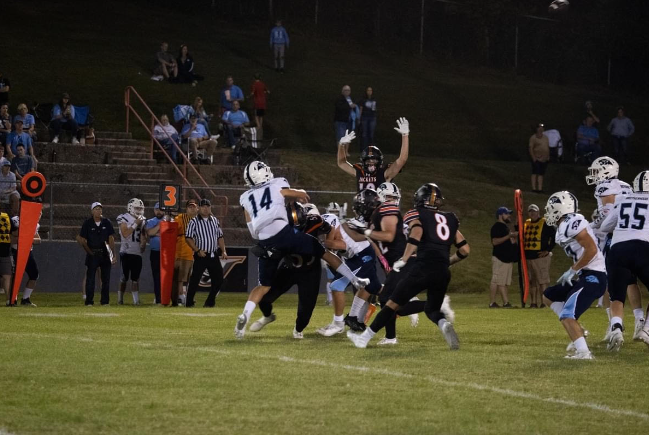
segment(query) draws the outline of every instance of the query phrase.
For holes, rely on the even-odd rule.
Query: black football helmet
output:
[[[370,146],[363,150],[361,157],[361,161],[364,171],[370,174],[375,173],[378,168],[382,167],[383,163],[383,155],[379,148],[375,146]],[[374,164],[370,163],[375,160]]]
[[[311,234],[315,236],[324,235],[328,234],[332,228],[330,224],[323,220],[323,218],[319,215],[307,215],[305,225],[303,231],[307,234]]]
[[[298,202],[293,201],[288,203],[286,207],[289,225],[296,228],[300,230],[303,229],[306,223],[306,218],[307,214],[302,205]]]
[[[434,183],[426,183],[419,188],[415,193],[414,198],[414,203],[415,207],[419,207],[423,206],[432,208],[433,209],[438,209],[442,205],[444,198],[440,188]]]
[[[369,222],[371,216],[375,209],[379,207],[381,203],[376,191],[372,189],[364,189],[357,193],[354,199],[353,209],[357,216],[363,218],[365,222]]]

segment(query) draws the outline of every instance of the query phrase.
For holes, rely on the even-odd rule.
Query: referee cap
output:
[[[208,199],[204,198],[200,200],[199,206],[211,206],[211,202]]]
[[[91,206],[91,211],[95,209],[97,207],[101,207],[103,208],[102,204],[99,202],[93,202]]]

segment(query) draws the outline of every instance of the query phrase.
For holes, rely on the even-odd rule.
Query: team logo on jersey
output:
[[[605,186],[601,187],[597,189],[597,193],[600,195],[607,191],[609,189],[608,186]]]
[[[581,220],[577,220],[572,223],[571,227],[573,230],[577,230],[578,229],[581,222]]]
[[[240,264],[244,264],[246,260],[247,256],[230,256],[225,260],[221,259],[220,261],[223,269],[223,278],[225,279],[234,268],[235,267]],[[199,283],[199,287],[211,287],[211,281],[209,273],[206,269]]]

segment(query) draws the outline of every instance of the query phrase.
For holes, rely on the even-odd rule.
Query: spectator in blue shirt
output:
[[[61,99],[58,104],[55,105],[52,111],[52,120],[50,125],[54,132],[54,137],[52,141],[54,143],[58,143],[60,134],[62,129],[69,130],[72,136],[72,144],[75,145],[79,144],[78,137],[78,125],[75,119],[75,111],[74,107],[71,103],[69,94],[63,92]]]
[[[6,144],[8,148],[8,156],[11,160],[17,153],[17,145],[22,144],[26,151],[26,153],[33,157],[33,143],[32,139],[30,135],[24,131],[23,124],[23,120],[17,120],[14,124],[14,130],[8,135]]]
[[[8,104],[2,104],[0,107],[0,145],[4,146],[7,142],[7,138],[12,129],[11,117],[8,111]]]
[[[35,120],[34,116],[28,113],[28,108],[26,104],[22,103],[17,107],[18,115],[15,116],[13,121],[14,123],[18,120],[23,121],[23,130],[31,136],[34,141],[36,141]]]
[[[599,157],[601,150],[599,143],[599,131],[593,126],[594,120],[592,116],[587,116],[584,123],[577,129],[577,158],[586,157],[586,162],[590,165],[595,159]]]
[[[150,245],[150,261],[154,284],[154,293],[155,297],[154,304],[161,304],[160,281],[160,222],[163,222],[164,214],[159,208],[159,203],[154,204],[154,211],[155,217],[147,220],[145,226]]]
[[[236,145],[235,136],[240,137],[243,135],[243,127],[249,126],[250,121],[245,111],[240,110],[240,105],[238,101],[235,101],[231,111],[227,111],[223,114],[222,119],[224,126],[224,128],[228,138],[228,144],[234,149]]]
[[[10,169],[16,176],[17,181],[22,180],[23,176],[29,172],[34,171],[34,166],[32,158],[30,156],[25,154],[25,146],[20,142],[17,146],[17,154],[12,160]]]
[[[284,65],[285,51],[289,46],[289,37],[287,32],[283,26],[281,20],[277,20],[275,27],[271,30],[270,37],[270,46],[273,51],[274,60],[274,64],[276,72],[284,73]]]
[[[232,75],[226,78],[226,86],[221,90],[220,97],[220,102],[222,113],[228,110],[232,110],[232,103],[235,101],[243,102],[244,98],[243,90],[234,84]]]
[[[181,132],[181,137],[188,140],[188,148],[193,154],[192,159],[192,163],[198,162],[198,149],[205,149],[204,160],[207,161],[211,161],[210,157],[211,157],[215,150],[217,145],[216,139],[211,139],[204,126],[198,123],[196,115],[192,114],[189,119],[189,123],[185,124]]]
[[[615,153],[615,157],[619,163],[623,163],[630,164],[627,155],[628,139],[635,131],[634,125],[630,119],[625,116],[625,112],[623,107],[618,107],[617,112],[617,116],[611,120],[608,126],[608,130],[612,137]]]

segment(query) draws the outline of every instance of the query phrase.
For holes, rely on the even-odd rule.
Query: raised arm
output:
[[[352,132],[346,131],[346,134],[340,139],[337,156],[337,161],[338,167],[348,174],[352,176],[356,176],[356,173],[354,169],[352,164],[347,161],[345,149],[347,144],[351,143],[351,142],[355,137],[355,133],[353,130]]]
[[[407,162],[409,153],[409,123],[407,119],[402,117],[397,120],[397,125],[394,129],[402,135],[402,141],[400,154],[398,158],[385,172],[386,181],[391,181],[401,170]]]

